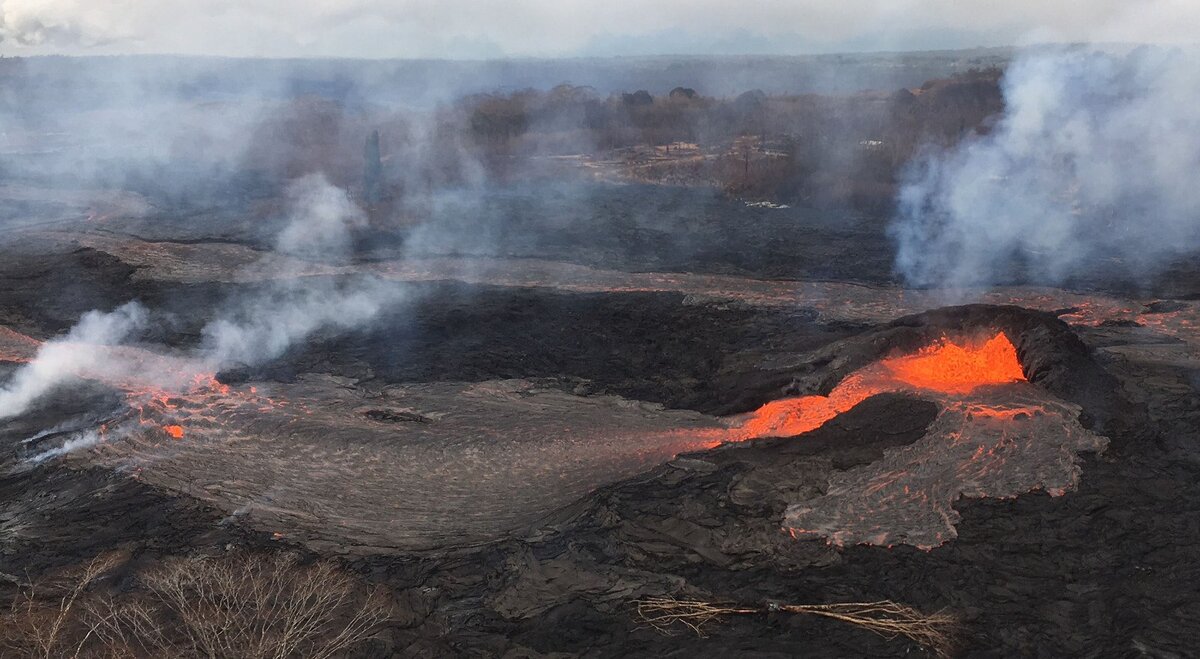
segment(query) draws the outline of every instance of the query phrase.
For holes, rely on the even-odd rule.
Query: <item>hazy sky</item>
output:
[[[172,53],[247,56],[307,56],[469,58],[511,56],[641,55],[648,54],[793,54],[836,51],[933,49],[1069,41],[1140,42],[1196,42],[1195,26],[1200,25],[1200,0],[424,0],[0,0],[0,53],[8,55],[60,53]]]

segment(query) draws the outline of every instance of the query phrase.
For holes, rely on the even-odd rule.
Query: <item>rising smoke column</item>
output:
[[[234,363],[255,364],[280,356],[292,345],[327,327],[343,330],[364,325],[374,319],[385,306],[400,299],[403,289],[368,277],[340,283],[323,278],[303,277],[285,270],[269,273],[274,284],[267,290],[243,300],[203,329],[205,341],[203,359],[215,370]],[[352,230],[366,226],[366,218],[362,210],[350,200],[345,191],[329,183],[322,175],[312,175],[296,180],[289,188],[290,221],[276,239],[276,252],[300,259],[342,263],[352,256]]]
[[[132,333],[145,327],[147,320],[147,311],[140,305],[132,301],[110,312],[90,311],[64,337],[44,343],[30,362],[20,367],[0,390],[0,419],[10,418],[24,413],[36,400],[71,380],[96,372],[123,373],[137,366],[124,362],[118,355],[97,348],[117,344],[123,341]]]
[[[306,277],[279,265],[280,259],[266,259],[262,276],[273,284],[256,294],[237,299],[203,328],[204,345],[190,355],[166,359],[152,352],[119,349],[129,336],[147,326],[150,313],[133,301],[111,312],[90,311],[64,337],[46,342],[30,362],[20,367],[0,389],[0,420],[24,414],[34,402],[57,387],[79,379],[97,378],[110,382],[169,391],[185,387],[197,377],[232,364],[256,364],[278,357],[293,345],[326,328],[343,331],[369,323],[386,305],[403,299],[405,288],[375,279],[361,278],[338,282],[328,278]],[[289,224],[278,236],[275,251],[297,261],[302,259],[343,262],[352,255],[351,231],[365,223],[365,217],[344,192],[318,175],[297,179],[289,189]]]
[[[968,139],[951,152],[925,155],[912,164],[898,198],[898,213],[891,230],[898,247],[896,269],[911,285],[951,287],[992,284],[1008,275],[1013,262],[1023,263],[1030,281],[1053,284],[1086,271],[1144,281],[1174,257],[1200,248],[1200,187],[1193,181],[1200,162],[1200,67],[1195,66],[1196,51],[1144,47],[1121,56],[1080,49],[1042,51],[1021,56],[1008,70],[1002,82],[1007,111],[989,135]]]
[[[276,238],[276,251],[285,254],[315,260],[343,260],[349,256],[352,250],[350,231],[367,226],[367,218],[361,209],[353,203],[345,191],[333,185],[322,175],[314,174],[294,180],[286,190],[288,205],[290,210],[288,223]]]

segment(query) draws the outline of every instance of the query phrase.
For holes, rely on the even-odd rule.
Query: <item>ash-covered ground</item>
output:
[[[102,199],[36,187],[6,187],[13,221],[0,246],[0,348],[11,406],[23,371],[51,382],[0,424],[0,572],[14,584],[117,548],[129,550],[134,567],[193,552],[220,553],[239,547],[331,557],[396,598],[397,614],[361,652],[366,656],[909,656],[919,646],[831,620],[773,612],[665,635],[638,620],[634,602],[662,595],[750,605],[894,600],[922,611],[947,610],[961,621],[953,652],[967,656],[1187,656],[1200,640],[1196,556],[1200,536],[1197,369],[1197,279],[1178,275],[1134,294],[1097,276],[1066,288],[1015,286],[964,291],[904,290],[890,276],[894,255],[881,219],[831,211],[753,207],[700,190],[606,183],[538,191],[519,186],[405,229],[355,228],[335,250],[286,243],[287,219],[225,208],[188,213],[129,193]],[[839,385],[947,339],[969,345],[998,334],[1012,344],[1020,378],[941,390],[907,381],[871,389],[814,430],[786,438],[750,431],[749,415],[768,402],[803,396],[836,398]],[[91,309],[111,311],[134,299],[148,316],[119,340],[70,329]],[[470,219],[477,221],[475,240],[455,240]]]

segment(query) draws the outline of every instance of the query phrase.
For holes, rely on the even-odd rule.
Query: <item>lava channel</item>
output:
[[[981,387],[1026,381],[1015,347],[1002,331],[986,341],[978,344],[958,343],[944,339],[913,354],[883,359],[852,373],[834,388],[828,396],[813,395],[790,398],[769,402],[742,419],[731,431],[733,442],[764,437],[789,437],[809,432],[874,395],[891,392],[923,392],[947,395],[966,395]]]

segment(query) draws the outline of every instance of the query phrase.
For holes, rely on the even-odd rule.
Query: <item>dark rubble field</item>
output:
[[[636,618],[635,600],[668,595],[747,604],[893,600],[923,611],[947,610],[961,620],[953,653],[965,656],[1185,657],[1200,643],[1200,471],[1195,278],[1137,294],[1088,280],[1074,290],[1006,288],[975,304],[924,312],[941,305],[893,287],[883,221],[802,210],[755,209],[699,190],[601,185],[587,191],[499,192],[483,205],[508,243],[450,253],[410,232],[359,236],[366,248],[345,264],[306,264],[285,276],[342,289],[366,277],[405,291],[364,328],[317,332],[276,359],[215,372],[219,385],[148,413],[185,428],[182,441],[139,435],[31,465],[28,458],[57,440],[39,431],[114,419],[126,403],[120,390],[98,378],[71,385],[0,427],[0,595],[24,581],[117,548],[130,552],[126,572],[189,552],[290,548],[313,557],[332,557],[395,598],[397,614],[360,654],[373,657],[910,656],[920,647],[835,621],[775,611],[663,634]],[[790,506],[829,497],[831,485],[923,445],[947,401],[917,392],[880,392],[803,436],[717,444],[734,417],[785,395],[826,394],[859,368],[939,339],[1002,331],[1014,344],[1029,384],[994,391],[995,398],[1061,406],[1068,421],[1107,441],[1104,449],[1066,453],[1079,478],[1062,493],[1036,487],[998,498],[953,494],[953,538],[936,547],[829,544],[824,538],[794,538],[783,527]],[[57,209],[47,221],[9,232],[0,246],[0,313],[5,373],[14,372],[34,341],[61,335],[86,311],[136,299],[170,320],[141,337],[135,349],[177,360],[202,343],[201,328],[222,306],[270,285],[237,263],[272,257],[268,230],[231,211],[209,210],[205,220],[167,208],[102,224],[79,221],[68,201],[35,190],[17,211]],[[1017,452],[997,464],[1014,483],[1040,483],[1042,465]],[[398,271],[393,260],[452,258],[430,277]],[[905,508],[860,511],[885,526],[906,529]],[[821,293],[791,299],[798,282]]]

